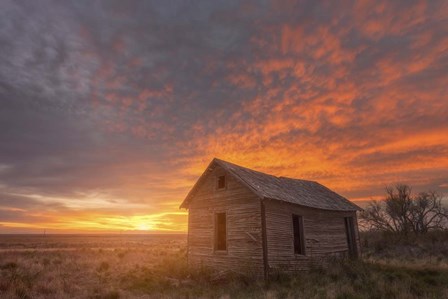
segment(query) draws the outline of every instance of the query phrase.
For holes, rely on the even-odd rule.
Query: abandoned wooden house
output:
[[[189,209],[188,226],[188,262],[190,266],[206,266],[221,270],[241,272],[250,272],[266,277],[274,271],[291,272],[308,269],[315,261],[321,261],[330,256],[344,256],[357,257],[359,253],[359,241],[356,211],[361,210],[359,207],[317,182],[283,177],[278,177],[249,169],[218,159],[213,160],[179,207]]]

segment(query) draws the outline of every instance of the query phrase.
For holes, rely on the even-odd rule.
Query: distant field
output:
[[[414,246],[398,245],[391,241],[386,242],[373,236],[365,236],[363,250],[366,261],[352,261],[336,262],[326,269],[316,268],[309,272],[299,274],[293,277],[275,276],[267,287],[263,282],[254,281],[246,277],[233,277],[218,280],[211,272],[194,270],[189,274],[186,263],[186,235],[46,235],[0,235],[0,298],[220,298],[448,298],[448,253],[446,235],[437,236],[436,241],[424,240]]]
[[[167,246],[171,248],[173,244],[186,247],[186,234],[123,234],[83,235],[77,234],[71,235],[67,234],[63,235],[0,235],[0,250],[34,249],[38,250],[47,249],[118,249],[148,249],[155,246]]]

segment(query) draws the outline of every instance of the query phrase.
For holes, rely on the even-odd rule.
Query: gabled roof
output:
[[[209,165],[206,170],[189,193],[179,208],[187,208],[190,200],[201,183],[212,169],[217,165],[221,166],[224,170],[250,189],[262,199],[269,199],[282,201],[308,207],[327,210],[344,211],[354,211],[362,209],[347,199],[336,193],[324,186],[314,181],[295,179],[284,177],[278,177],[253,170],[240,166],[215,158]]]

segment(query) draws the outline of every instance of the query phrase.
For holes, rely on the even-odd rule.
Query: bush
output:
[[[102,262],[101,262],[97,269],[98,273],[99,272],[107,271],[108,270],[110,266],[109,263],[108,263],[104,261]]]
[[[8,262],[0,266],[0,269],[5,270],[7,270],[16,269],[18,265],[16,264],[18,263],[12,262]]]

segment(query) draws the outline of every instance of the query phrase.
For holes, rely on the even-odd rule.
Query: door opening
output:
[[[353,217],[345,217],[344,219],[347,238],[348,249],[349,257],[353,258],[357,258],[358,256],[358,249],[356,241],[355,229],[354,225],[354,221]]]

